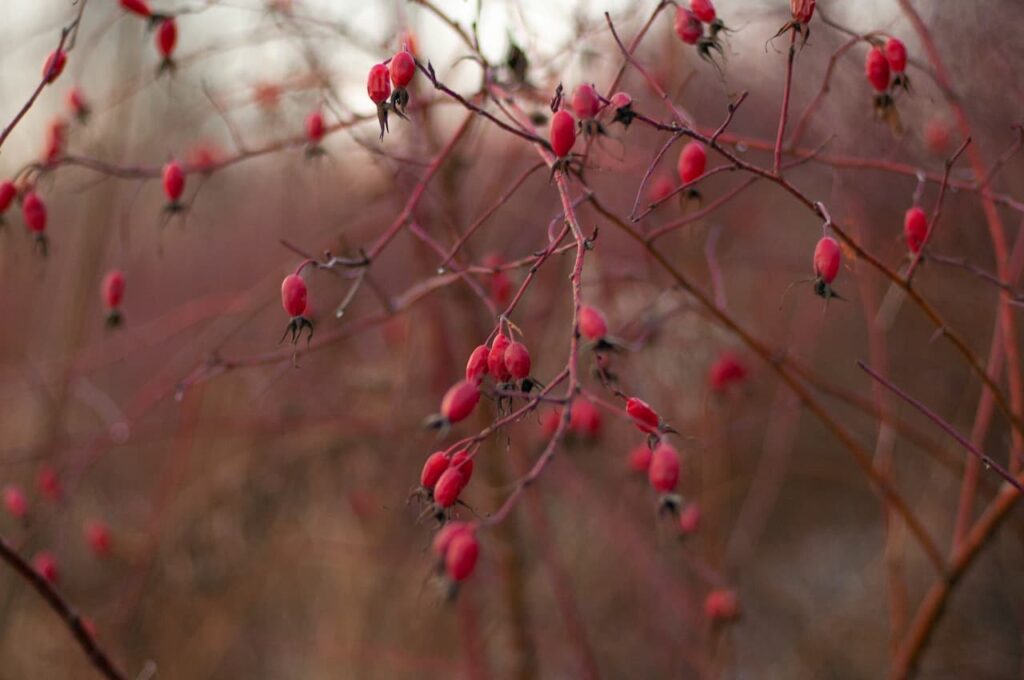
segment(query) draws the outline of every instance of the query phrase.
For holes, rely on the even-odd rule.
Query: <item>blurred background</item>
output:
[[[480,86],[480,69],[444,22],[420,2],[152,1],[156,10],[178,13],[177,70],[161,75],[151,32],[112,0],[89,0],[64,75],[43,93],[0,151],[0,179],[38,162],[54,118],[67,118],[65,157],[40,174],[36,187],[49,206],[50,257],[40,259],[13,206],[0,245],[0,485],[19,485],[30,501],[25,521],[0,516],[0,533],[26,556],[49,550],[59,564],[61,592],[94,622],[100,644],[134,677],[185,678],[578,678],[878,678],[886,674],[894,641],[887,583],[896,564],[912,614],[935,572],[901,525],[887,532],[884,505],[846,451],[774,376],[589,205],[579,208],[586,229],[601,228],[584,273],[584,297],[602,308],[630,349],[613,360],[625,391],[645,398],[682,434],[684,495],[702,508],[702,527],[684,540],[625,461],[641,438],[628,422],[606,411],[597,436],[572,437],[505,523],[481,534],[482,562],[454,603],[433,576],[430,526],[406,500],[428,453],[485,427],[497,411],[487,400],[442,442],[421,426],[496,320],[465,284],[443,285],[407,306],[408,290],[439,278],[440,255],[405,231],[386,249],[344,317],[333,317],[348,283],[333,273],[306,270],[316,331],[333,339],[294,362],[277,344],[288,320],[279,306],[279,281],[302,260],[295,251],[354,255],[385,231],[466,112],[416,76],[411,121],[394,120],[382,144],[364,86],[367,69],[393,54],[407,31],[446,84],[469,96]],[[965,458],[962,449],[912,409],[876,392],[854,361],[866,360],[965,433],[972,430],[980,382],[914,306],[894,300],[887,281],[848,253],[836,286],[846,300],[824,304],[796,280],[808,278],[821,223],[777,187],[759,181],[707,216],[658,240],[659,248],[759,338],[814,372],[822,401],[867,450],[890,462],[893,481],[944,550],[949,547]],[[894,0],[852,3],[821,0],[809,41],[796,58],[791,122],[808,106],[847,35],[821,22],[900,36],[911,55],[912,92],[897,100],[902,133],[874,119],[860,43],[837,58],[830,90],[806,125],[801,146],[828,156],[890,161],[935,174],[962,140],[916,36]],[[729,28],[717,67],[677,41],[670,7],[657,17],[636,55],[703,128],[717,128],[730,101],[748,90],[729,132],[772,147],[782,90],[787,39],[769,40],[790,17],[785,0],[720,1],[719,16]],[[623,61],[601,15],[608,10],[627,42],[648,18],[656,2],[480,2],[480,52],[500,64],[513,40],[531,60],[519,104],[542,117],[557,84],[608,86]],[[973,143],[990,163],[1012,149],[1024,102],[1024,6],[1014,0],[979,3],[916,2],[949,68],[952,84],[973,125]],[[1022,676],[1024,517],[1016,508],[958,585],[921,660],[919,678],[1005,678]],[[411,218],[438,242],[449,246],[538,160],[533,148],[477,118],[434,178]],[[795,167],[787,176],[894,270],[905,259],[901,219],[917,195],[929,210],[939,189],[907,175],[825,161]],[[96,673],[60,622],[24,581],[0,568],[0,678],[81,678]],[[67,0],[10,0],[0,23],[0,121],[9,122],[38,82],[39,68],[78,9]],[[466,243],[462,263],[521,259],[544,248],[562,207],[546,170],[540,170]],[[570,251],[542,267],[515,314],[542,382],[565,366],[571,314]],[[924,262],[914,284],[984,359],[994,329],[997,289],[965,269]],[[626,216],[663,134],[615,124],[592,145],[585,177],[602,202]],[[537,413],[483,444],[462,517],[494,512],[545,445]],[[932,248],[991,272],[996,266],[979,201],[972,192],[950,191]],[[167,216],[156,170],[171,157],[217,171],[189,174],[183,214]],[[750,370],[745,383],[723,395],[708,390],[708,369],[723,351],[735,351]],[[319,106],[330,124],[368,116],[327,136],[324,157],[308,158],[302,142],[304,116]],[[124,327],[107,330],[99,282],[112,267],[125,272]],[[735,588],[743,617],[725,628],[709,626],[701,607],[708,590]],[[661,102],[631,68],[622,82],[640,112],[667,120]],[[1007,423],[997,412],[983,448],[1003,462],[1011,445]],[[95,520],[110,526],[112,549],[107,558],[93,556],[82,531]],[[747,181],[737,173],[721,173],[700,185],[705,205]],[[1024,179],[1020,159],[1010,154],[991,188],[1013,195]],[[477,1],[437,0],[436,7],[468,30],[477,15]],[[697,208],[674,200],[638,224],[648,233]],[[77,86],[93,110],[86,124],[71,119],[65,98]],[[770,166],[771,156],[742,141],[734,146],[749,161]],[[996,478],[983,472],[977,509],[996,494]],[[900,425],[887,429],[872,413],[879,398]],[[1018,238],[1020,214],[1002,206],[1010,242]],[[675,149],[654,173],[675,183]],[[975,179],[961,161],[953,179]],[[515,291],[527,272],[508,272]]]

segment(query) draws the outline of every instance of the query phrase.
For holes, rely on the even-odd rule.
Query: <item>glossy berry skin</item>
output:
[[[479,400],[480,392],[475,384],[465,381],[460,381],[451,387],[442,399],[441,414],[450,425],[462,421],[471,414]]]
[[[521,380],[529,376],[531,367],[531,358],[527,347],[522,342],[511,342],[506,349],[504,359],[505,365],[512,378],[517,380]]]
[[[439,451],[430,455],[425,462],[421,472],[420,483],[423,488],[431,490],[436,486],[437,482],[441,476],[449,467],[450,461],[443,451]]]
[[[680,463],[678,454],[672,446],[662,441],[653,451],[648,472],[648,478],[652,487],[659,493],[670,493],[675,490],[678,483],[680,471]]]
[[[635,397],[630,397],[626,403],[626,411],[637,427],[643,432],[647,434],[651,434],[657,432],[660,426],[660,419],[657,413],[645,402]]]
[[[674,27],[677,35],[684,44],[696,45],[703,36],[703,25],[693,12],[681,6],[677,6]]]
[[[742,382],[746,379],[748,372],[747,368],[741,360],[734,354],[730,352],[725,352],[716,360],[709,371],[709,386],[716,392],[723,392],[731,386]]]
[[[474,462],[468,450],[462,450],[455,453],[451,458],[450,463],[450,467],[457,470],[462,474],[463,480],[463,487],[468,485],[472,477],[474,469]]]
[[[593,86],[589,84],[582,84],[577,86],[572,95],[571,102],[571,107],[577,119],[581,120],[594,119],[598,114],[601,107],[601,102]]]
[[[453,506],[458,499],[458,497],[465,485],[464,475],[458,470],[450,466],[446,471],[441,474],[434,488],[434,499],[436,504],[442,508],[447,508]]]
[[[559,158],[565,158],[571,152],[576,140],[576,123],[572,115],[568,111],[560,110],[553,115],[550,125],[550,141],[554,154]]]
[[[29,191],[25,196],[22,205],[23,218],[27,228],[31,232],[35,234],[41,234],[45,231],[47,223],[47,210],[45,204],[35,191]]]
[[[802,24],[807,24],[813,16],[816,4],[816,0],[790,0],[792,17],[795,22]]]
[[[836,240],[830,237],[823,237],[816,246],[814,253],[813,262],[815,275],[826,284],[831,284],[835,279],[838,273],[840,265],[840,248]]]
[[[707,159],[706,152],[702,144],[696,141],[692,141],[684,146],[680,154],[678,165],[678,173],[682,183],[688,184],[700,178],[704,173],[706,166]]]
[[[305,123],[306,138],[310,143],[315,144],[319,143],[325,135],[325,125],[322,113],[318,111],[313,111],[307,117]]]
[[[715,21],[716,17],[716,11],[711,0],[691,0],[691,11],[701,22],[709,24]]]
[[[479,544],[473,531],[462,531],[452,538],[445,555],[445,570],[448,578],[457,583],[465,580],[471,575],[476,565],[479,555]]]
[[[3,490],[3,502],[5,510],[15,519],[20,519],[24,518],[28,510],[28,505],[26,497],[21,488],[12,484],[6,486]]]
[[[185,175],[182,166],[177,161],[173,161],[166,163],[163,169],[162,181],[164,193],[172,204],[176,203],[183,193],[185,185]]]
[[[602,312],[596,308],[588,305],[581,305],[579,312],[579,317],[578,322],[581,335],[588,340],[594,342],[602,340],[607,334],[607,322]]]
[[[59,571],[55,557],[49,552],[44,551],[37,554],[33,560],[33,566],[37,572],[47,581],[52,584],[56,584],[59,579]]]
[[[923,209],[919,207],[915,206],[905,212],[904,225],[904,233],[907,245],[909,249],[912,253],[917,254],[922,248],[926,238],[928,230],[928,219]]]
[[[695,503],[689,503],[680,510],[679,521],[680,532],[685,535],[690,535],[696,532],[699,528],[701,517],[700,507]]]
[[[156,45],[159,53],[165,60],[170,60],[176,46],[177,38],[177,28],[175,18],[168,18],[161,21],[155,36]]]
[[[129,12],[148,19],[152,14],[152,12],[145,0],[120,0],[121,7]]]
[[[56,50],[48,55],[43,67],[42,76],[47,84],[53,83],[62,73],[66,64],[67,56],[63,50]]]
[[[415,62],[413,56],[407,51],[403,50],[395,54],[390,61],[389,70],[391,81],[395,88],[406,88],[412,80],[415,74],[416,70]]]
[[[717,589],[710,592],[706,597],[704,603],[704,612],[706,617],[713,623],[722,623],[735,620],[739,617],[739,606],[738,599],[734,591],[726,589]]]
[[[870,84],[876,91],[880,93],[884,92],[888,89],[890,77],[890,66],[888,61],[880,48],[876,47],[872,47],[868,52],[865,62],[865,74]]]
[[[647,444],[641,444],[630,451],[628,458],[628,462],[630,469],[638,473],[646,474],[649,469],[652,457],[652,452],[650,448]]]
[[[390,74],[387,66],[383,64],[376,64],[370,69],[367,82],[367,91],[370,98],[373,102],[379,105],[385,103],[391,92]]]
[[[588,400],[584,399],[577,399],[573,403],[570,413],[570,429],[575,433],[587,438],[594,438],[599,435],[602,427],[602,418],[598,407]]]
[[[478,345],[471,354],[467,362],[466,371],[466,381],[478,385],[481,383],[488,372],[488,361],[490,350],[486,345]]]
[[[2,215],[10,206],[17,194],[17,188],[13,181],[6,180],[0,183],[0,215]]]
[[[108,310],[114,310],[120,307],[124,295],[125,281],[123,273],[118,270],[111,270],[104,277],[101,288],[103,303]]]
[[[505,353],[510,343],[509,339],[503,333],[499,333],[492,342],[488,358],[488,371],[496,381],[500,383],[507,381],[512,377],[505,362]]]
[[[906,48],[903,42],[896,38],[889,38],[886,42],[884,48],[886,58],[893,73],[901,73],[905,71],[907,60],[907,53]]]
[[[86,541],[92,552],[98,557],[104,557],[109,554],[111,546],[111,538],[109,530],[105,524],[97,520],[92,520],[85,526],[85,535]]]
[[[291,317],[301,317],[306,313],[308,302],[307,297],[308,293],[306,284],[299,274],[294,273],[284,278],[281,288],[282,305],[287,314]]]

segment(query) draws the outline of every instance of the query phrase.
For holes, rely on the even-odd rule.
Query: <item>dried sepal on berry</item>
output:
[[[833,298],[841,298],[836,291],[832,288],[832,284],[837,276],[840,268],[841,252],[838,242],[831,237],[827,236],[819,240],[814,250],[813,263],[815,276],[814,281],[814,293],[827,300]]]
[[[174,72],[176,66],[173,57],[173,53],[177,44],[178,33],[176,20],[172,17],[161,17],[158,21],[158,25],[155,36],[155,42],[158,52],[161,57],[161,62],[158,68],[158,75],[166,71]]]
[[[313,336],[314,328],[312,321],[306,316],[308,305],[308,289],[300,274],[301,266],[296,272],[286,276],[282,282],[281,290],[282,306],[291,319],[280,342],[282,342],[290,336],[290,342],[293,346],[298,342],[304,330],[308,330],[307,346]]]
[[[101,293],[104,306],[107,311],[106,324],[111,328],[119,326],[123,320],[123,315],[121,309],[121,304],[123,300],[125,287],[125,279],[122,271],[114,269],[108,272],[104,277],[101,286]]]
[[[408,87],[415,75],[416,69],[416,64],[412,54],[408,51],[403,49],[395,54],[390,61],[389,68],[390,79],[394,89],[390,97],[390,105],[397,113],[404,114],[409,102],[409,96]]]
[[[49,242],[45,232],[47,227],[48,215],[47,208],[41,197],[33,190],[29,190],[25,195],[22,201],[22,213],[25,226],[34,239],[36,251],[45,257],[48,251]]]

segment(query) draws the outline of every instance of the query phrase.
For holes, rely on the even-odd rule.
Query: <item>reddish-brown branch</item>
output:
[[[35,570],[4,538],[0,536],[0,556],[22,578],[30,584],[59,616],[98,672],[111,680],[126,680],[126,676],[120,671],[86,628],[82,619],[74,607],[67,602],[51,583]]]

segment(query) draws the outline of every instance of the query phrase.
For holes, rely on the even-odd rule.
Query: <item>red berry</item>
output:
[[[37,475],[37,485],[40,493],[53,502],[57,502],[62,499],[63,489],[59,477],[55,469],[48,465],[43,465],[40,469]]]
[[[721,392],[727,389],[730,385],[742,382],[747,376],[747,368],[737,356],[730,352],[725,352],[714,362],[709,372],[709,384],[714,391]]]
[[[865,73],[868,80],[874,89],[878,92],[885,92],[889,86],[890,72],[890,68],[889,63],[886,58],[881,49],[877,47],[873,47],[868,51],[865,63]]]
[[[0,215],[2,215],[8,208],[17,194],[17,188],[13,181],[6,180],[0,183]]]
[[[667,199],[671,194],[675,188],[675,186],[671,179],[662,174],[654,179],[650,186],[648,193],[649,203],[659,203]]]
[[[607,322],[602,312],[594,307],[587,305],[580,306],[578,322],[580,333],[587,339],[593,342],[601,341],[607,334]]]
[[[35,191],[29,191],[24,198],[22,206],[23,216],[26,226],[30,232],[40,234],[45,231],[47,223],[47,210],[45,204]]]
[[[704,174],[707,159],[705,150],[702,144],[696,141],[692,141],[684,146],[680,154],[678,165],[678,172],[681,182],[685,184],[689,184],[699,178]]]
[[[653,451],[648,472],[648,479],[653,488],[660,493],[670,493],[675,489],[678,483],[680,471],[680,463],[678,454],[672,446],[662,441]]]
[[[939,116],[935,116],[929,120],[925,127],[924,134],[926,144],[930,152],[938,156],[942,156],[948,153],[950,144],[951,132],[947,123]]]
[[[512,378],[519,380],[529,377],[531,366],[531,358],[527,347],[522,342],[511,342],[505,350],[504,362],[507,369]]]
[[[372,101],[378,104],[384,103],[389,97],[391,90],[389,68],[383,64],[376,64],[371,69],[368,76],[367,87],[368,94]]]
[[[63,151],[66,142],[67,124],[63,119],[56,118],[48,125],[46,140],[42,157],[45,164],[52,164],[57,160]]]
[[[463,488],[468,485],[472,477],[474,468],[474,462],[468,450],[462,450],[455,453],[452,457],[450,463],[450,467],[457,470],[462,474],[463,480]]]
[[[601,106],[601,102],[593,86],[589,84],[581,84],[574,90],[571,101],[571,107],[577,119],[584,120],[595,118],[599,113]]]
[[[464,532],[471,532],[472,528],[466,522],[454,521],[445,524],[435,535],[432,545],[432,549],[435,554],[443,562],[448,550],[451,545],[454,538]]]
[[[439,451],[430,455],[425,462],[421,474],[420,483],[422,487],[431,490],[435,487],[440,476],[448,469],[450,461],[443,451]]]
[[[450,467],[441,474],[434,488],[434,499],[438,506],[442,508],[447,508],[453,506],[458,499],[458,497],[465,485],[464,476],[461,472],[453,467]]]
[[[691,0],[691,11],[700,21],[709,24],[715,21],[716,17],[716,12],[711,0]]]
[[[499,271],[492,276],[490,286],[491,297],[497,305],[504,306],[508,303],[512,292],[512,284],[507,274],[503,271]]]
[[[695,503],[689,503],[680,511],[679,522],[679,527],[682,534],[686,535],[690,535],[696,532],[700,526],[701,515],[699,506]]]
[[[455,582],[461,582],[472,574],[479,556],[479,544],[473,532],[468,529],[455,534],[452,538],[445,555],[445,567],[448,577]]]
[[[159,53],[164,59],[169,60],[175,48],[177,40],[177,30],[175,18],[167,18],[162,20],[155,36],[156,43]]]
[[[99,557],[104,557],[110,552],[111,542],[111,538],[110,533],[107,527],[103,522],[96,520],[92,520],[85,526],[85,535],[87,543],[94,554]]]
[[[55,557],[49,552],[44,551],[37,554],[33,560],[33,565],[36,571],[47,581],[54,585],[58,581],[59,573],[57,563]]]
[[[614,93],[610,100],[612,109],[621,109],[630,106],[632,103],[632,96],[623,91]]]
[[[123,299],[124,293],[125,281],[123,273],[118,270],[111,270],[105,276],[102,282],[102,297],[104,304],[108,310],[113,310],[119,308]]]
[[[508,339],[503,333],[499,333],[492,342],[488,358],[488,371],[497,382],[506,382],[512,377],[505,362],[505,353],[510,343]]]
[[[646,444],[640,444],[630,451],[628,459],[629,466],[633,471],[646,474],[650,466],[652,455],[650,447]]]
[[[697,44],[703,35],[703,26],[698,18],[689,10],[681,6],[677,6],[675,21],[675,31],[679,38],[686,44],[693,45]]]
[[[74,116],[79,119],[85,118],[89,112],[89,107],[85,97],[80,88],[74,87],[68,92],[67,99],[68,106]]]
[[[559,158],[564,158],[569,154],[575,143],[576,137],[576,123],[572,115],[568,111],[560,110],[553,115],[550,126],[550,141],[554,154]]]
[[[466,371],[466,380],[471,383],[478,384],[482,382],[488,371],[488,360],[490,349],[485,345],[480,345],[474,349],[467,362]]]
[[[801,24],[807,24],[811,19],[815,11],[816,0],[790,0],[792,17],[795,21]]]
[[[147,18],[151,16],[152,14],[151,10],[145,0],[120,0],[120,4],[125,10],[138,16]]]
[[[739,615],[739,605],[737,597],[734,591],[726,589],[717,589],[710,592],[706,597],[704,603],[704,608],[705,616],[711,621],[715,623],[721,623],[735,620]]]
[[[893,73],[901,73],[905,70],[907,62],[907,53],[905,45],[899,39],[890,37],[885,44],[884,48],[885,52],[885,56]]]
[[[602,425],[602,418],[599,409],[590,401],[586,399],[576,399],[573,403],[570,413],[570,429],[574,432],[582,436],[590,438],[597,437],[600,433]]]
[[[310,143],[315,144],[319,143],[324,136],[325,132],[325,125],[323,116],[320,111],[312,111],[307,117],[305,122],[306,134],[307,139]]]
[[[660,426],[660,419],[657,413],[645,402],[635,397],[630,397],[626,403],[626,412],[633,420],[635,425],[643,432],[649,434],[657,432]]]
[[[561,411],[557,409],[553,409],[544,412],[541,416],[540,422],[542,434],[547,438],[551,438],[556,432],[561,420]]]
[[[6,510],[10,515],[16,519],[21,519],[27,514],[28,506],[26,496],[20,487],[11,483],[3,489],[3,502]]]
[[[172,204],[177,202],[183,193],[185,184],[185,175],[181,165],[176,161],[172,160],[164,166],[162,179],[164,193]]]
[[[904,227],[904,233],[907,244],[911,252],[916,254],[921,250],[928,232],[928,219],[924,211],[920,207],[914,206],[905,212]]]
[[[826,284],[831,284],[838,274],[840,263],[840,248],[838,243],[832,237],[823,237],[816,246],[813,259],[814,269],[815,275],[819,278]]]
[[[289,275],[283,280],[281,288],[282,305],[287,314],[292,317],[300,317],[305,314],[308,306],[307,291],[307,287],[304,281],[299,274],[294,273]]]
[[[62,50],[56,50],[48,55],[47,59],[44,64],[42,75],[46,83],[53,83],[62,73],[67,61],[67,54]]]
[[[391,81],[395,88],[406,88],[413,78],[416,70],[415,62],[413,56],[407,51],[403,50],[395,54],[391,60],[389,69]]]
[[[465,381],[460,381],[451,387],[442,399],[441,408],[441,415],[451,424],[459,422],[469,416],[475,408],[480,396],[479,390],[475,384]]]

